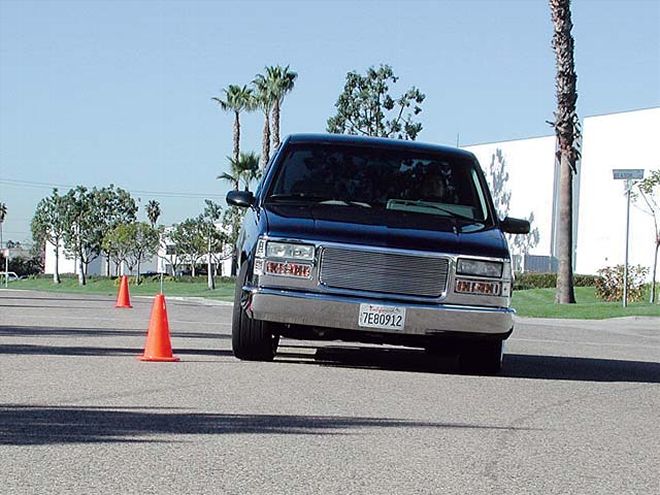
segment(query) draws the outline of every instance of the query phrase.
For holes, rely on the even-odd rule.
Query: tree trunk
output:
[[[572,173],[568,160],[562,154],[560,168],[560,189],[559,210],[558,245],[559,269],[557,279],[556,303],[565,304],[575,303],[575,299],[573,283],[573,227],[572,223],[573,209]]]
[[[207,285],[209,290],[215,290],[215,282],[214,278],[212,258],[211,247],[211,238],[209,237],[207,244]]]
[[[107,253],[106,256],[106,277],[108,277],[109,278],[111,274],[111,258],[109,253]]]
[[[577,79],[574,61],[574,42],[571,32],[572,28],[570,0],[549,0],[552,20],[554,28],[552,44],[556,59],[556,77],[555,81],[557,104],[553,126],[557,137],[560,166],[560,183],[558,243],[559,270],[557,280],[556,302],[562,304],[575,302],[573,283],[573,213],[572,209],[573,191],[573,173],[577,173],[576,164],[579,154],[576,144],[580,134],[576,111],[577,91],[576,87]]]
[[[651,304],[655,303],[656,299],[656,277],[657,269],[658,253],[660,246],[660,236],[658,236],[655,247],[654,260],[652,274],[652,282],[650,300]]]
[[[84,286],[86,285],[86,279],[85,266],[82,255],[82,252],[79,252],[78,255],[79,260],[78,261],[79,273],[78,275],[79,285]]]
[[[235,115],[233,131],[233,157],[235,162],[238,162],[240,153],[240,121],[239,112],[235,111]]]
[[[61,282],[60,276],[59,273],[59,241],[55,246],[55,263],[53,277],[53,283],[56,284],[60,284]]]
[[[192,262],[191,263],[191,269],[192,277],[195,278],[196,276],[196,263]]]
[[[178,261],[176,259],[176,255],[171,255],[170,258],[170,268],[172,273],[172,277],[176,278],[177,274],[177,273],[176,269],[178,265]]]
[[[278,99],[274,104],[272,111],[272,133],[273,151],[277,150],[280,144],[280,102]]]
[[[269,116],[268,112],[265,112],[264,125],[263,130],[262,143],[262,147],[261,162],[260,166],[262,170],[265,170],[266,164],[268,163],[270,151],[270,135]]]

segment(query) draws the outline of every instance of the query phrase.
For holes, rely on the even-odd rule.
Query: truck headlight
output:
[[[288,243],[268,241],[266,245],[265,254],[266,258],[280,258],[292,260],[301,260],[310,261],[314,260],[315,246],[311,245]]]
[[[457,274],[493,278],[501,278],[503,274],[503,263],[494,261],[486,261],[470,259],[459,259],[457,265]]]

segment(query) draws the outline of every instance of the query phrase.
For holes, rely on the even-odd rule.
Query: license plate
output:
[[[401,307],[377,305],[375,304],[364,304],[360,304],[358,325],[361,327],[397,330],[403,330],[405,322],[405,308]]]

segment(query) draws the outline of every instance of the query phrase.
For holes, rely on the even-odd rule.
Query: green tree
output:
[[[156,228],[145,222],[133,222],[125,224],[118,224],[106,234],[103,243],[104,247],[108,252],[112,252],[120,262],[124,262],[131,273],[135,270],[135,280],[136,284],[140,284],[140,270],[141,264],[156,254],[159,244],[160,233]]]
[[[42,199],[38,204],[34,215],[31,222],[31,231],[34,242],[40,246],[44,246],[46,242],[50,243],[54,249],[55,259],[53,277],[53,282],[58,285],[61,281],[59,271],[59,263],[60,245],[67,227],[66,220],[66,203],[61,195],[59,195],[57,189],[53,189],[52,194],[48,197]]]
[[[241,131],[240,118],[240,114],[245,111],[250,111],[254,109],[254,105],[253,90],[245,85],[241,87],[233,84],[222,90],[224,94],[222,98],[213,96],[212,100],[217,102],[223,111],[231,112],[234,114],[233,137],[233,155],[234,160],[238,160],[240,151],[240,137]]]
[[[63,233],[63,240],[65,251],[76,259],[78,266],[79,285],[86,285],[86,280],[88,265],[100,254],[104,230],[103,225],[105,221],[102,215],[103,210],[97,202],[96,193],[83,186],[78,186],[68,191],[63,197],[65,212],[64,220],[66,227]]]
[[[100,221],[97,225],[100,249],[100,252],[105,255],[107,261],[106,268],[106,276],[110,276],[110,269],[111,259],[109,253],[105,252],[102,247],[102,242],[106,234],[115,227],[120,224],[126,224],[135,222],[138,209],[137,203],[128,191],[111,185],[100,189],[93,188],[91,192],[95,206],[98,210]]]
[[[220,229],[218,229],[217,225],[222,215],[222,206],[209,200],[205,200],[205,207],[203,212],[198,219],[201,232],[206,242],[207,270],[207,285],[210,290],[215,290],[214,267],[213,261],[215,253],[222,252],[225,236]]]
[[[270,146],[271,132],[269,119],[277,98],[273,89],[266,76],[258,73],[253,81],[255,91],[253,101],[254,107],[259,109],[263,112],[264,120],[262,138],[261,169],[264,169],[270,158]]]
[[[275,66],[265,67],[265,74],[261,76],[266,84],[273,99],[273,104],[271,116],[272,146],[273,150],[277,150],[280,144],[280,131],[281,109],[285,96],[293,90],[298,74],[290,70],[288,64],[285,68],[275,64]]]
[[[106,233],[103,240],[102,245],[105,252],[110,254],[115,261],[118,267],[125,265],[132,273],[133,265],[129,263],[128,258],[129,253],[132,247],[134,236],[134,231],[133,224],[119,224]],[[123,271],[118,270],[116,275],[124,275]]]
[[[338,113],[327,120],[327,131],[332,133],[382,137],[415,140],[422,129],[422,124],[414,120],[422,110],[421,106],[426,96],[413,86],[397,98],[390,95],[389,85],[397,83],[398,79],[389,65],[381,65],[377,68],[370,67],[365,76],[353,71],[347,74],[344,88],[335,105]]]
[[[196,265],[206,252],[207,247],[200,223],[199,218],[189,218],[176,225],[171,233],[170,238],[175,246],[175,250],[180,255],[182,262],[190,264],[192,276],[196,277]]]
[[[128,225],[130,225],[134,233],[133,247],[128,254],[128,261],[136,266],[136,284],[140,284],[140,274],[141,264],[154,256],[158,250],[160,238],[160,233],[158,229],[146,222],[136,222]]]
[[[159,202],[155,200],[151,200],[146,203],[145,209],[147,217],[152,227],[156,227],[159,218],[161,214],[161,211]]]
[[[172,272],[172,276],[176,277],[178,272],[178,268],[183,258],[183,254],[179,251],[180,247],[180,243],[177,243],[177,232],[176,225],[166,228],[160,227],[160,252],[165,254],[159,254],[159,257],[168,263]]]
[[[642,209],[652,217],[654,228],[654,252],[652,272],[652,279],[650,299],[651,304],[656,302],[656,282],[658,255],[660,248],[660,174],[660,169],[656,170],[651,170],[649,175],[644,179],[636,184],[637,188],[636,201],[641,197],[643,205]]]
[[[259,179],[262,173],[259,167],[259,155],[252,152],[248,153],[241,153],[238,160],[228,157],[230,171],[220,174],[217,179],[227,181],[233,186],[234,190],[239,190],[242,181],[247,192],[252,181]]]
[[[571,32],[573,26],[571,18],[570,0],[549,0],[552,21],[554,30],[552,44],[556,60],[556,73],[555,80],[557,107],[552,124],[554,128],[558,143],[557,156],[560,166],[559,222],[558,227],[558,251],[559,267],[557,279],[556,302],[562,304],[575,303],[573,275],[573,174],[577,173],[576,163],[579,157],[578,145],[580,134],[579,120],[576,112],[577,92],[576,86],[577,80],[574,58],[574,39]]]

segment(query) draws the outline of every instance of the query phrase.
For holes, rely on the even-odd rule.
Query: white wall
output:
[[[624,263],[626,198],[624,194],[624,181],[613,181],[612,168],[660,169],[660,108],[648,109],[584,118],[582,132],[582,156],[574,183],[575,273],[594,274],[601,268]],[[555,241],[553,231],[557,216],[553,212],[557,193],[555,170],[555,136],[550,136],[467,146],[463,147],[476,155],[486,173],[496,149],[502,149],[509,173],[509,189],[512,193],[510,215],[523,217],[533,210],[540,235],[540,243],[530,253],[540,255],[553,255],[555,250],[552,245]],[[652,218],[635,205],[631,207],[629,262],[651,268],[653,262],[654,234]]]
[[[59,253],[58,268],[60,274],[78,274],[79,271],[78,262],[74,257],[67,256],[62,246],[60,246]],[[45,251],[44,274],[53,274],[55,270],[55,249],[53,244],[46,242]],[[103,256],[98,256],[88,265],[88,275],[105,275],[106,271],[107,259]],[[155,257],[142,263],[140,267],[141,273],[157,271],[157,260]],[[111,263],[111,274],[115,276],[115,264]],[[132,275],[125,267],[123,274]]]
[[[60,274],[78,274],[79,270],[77,258],[67,256],[62,245],[60,245],[59,251],[58,270]],[[55,270],[55,248],[53,244],[49,242],[46,242],[45,249],[44,274],[53,274]],[[98,257],[90,263],[88,269],[88,275],[101,275],[105,273],[104,269],[105,263],[101,257]]]
[[[581,221],[579,225],[576,270],[580,273],[594,273],[600,268],[624,263],[625,253],[626,200],[624,192],[624,181],[613,181],[612,168],[660,169],[660,108],[642,110],[584,118],[582,152],[580,212]],[[654,231],[651,217],[641,211],[638,207],[631,206],[629,259],[631,263],[651,267],[653,260]]]
[[[487,177],[492,158],[498,148],[502,150],[509,175],[508,188],[511,193],[510,209],[509,215],[513,217],[524,218],[529,216],[532,211],[535,218],[533,226],[538,228],[540,236],[539,244],[531,250],[530,254],[550,256],[552,250],[551,246],[553,223],[553,210],[555,147],[555,136],[533,138],[467,146],[463,148],[473,153],[477,157]]]

